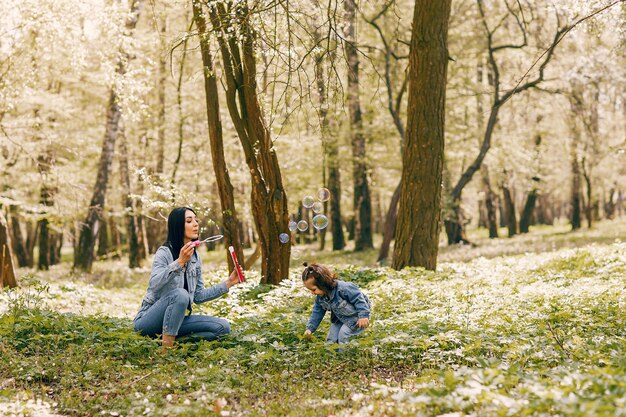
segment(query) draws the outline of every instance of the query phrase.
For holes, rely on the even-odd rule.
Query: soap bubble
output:
[[[302,255],[302,251],[300,249],[293,247],[292,246],[291,253],[291,257],[295,260],[296,260],[300,259]]]
[[[281,233],[279,236],[279,238],[280,242],[284,244],[288,242],[290,238],[288,234],[286,233]]]
[[[318,197],[319,201],[324,202],[328,201],[329,200],[331,195],[330,191],[326,188],[321,188],[318,192]]]
[[[313,206],[313,212],[316,213],[321,213],[323,210],[323,204],[320,202],[315,202]]]
[[[307,230],[308,229],[308,225],[307,221],[304,220],[300,220],[297,224],[297,228],[298,230],[303,232]]]
[[[317,214],[319,215],[314,216],[312,220],[312,224],[315,228],[319,230],[323,229],[327,227],[329,222],[327,217],[326,216],[322,214]]]
[[[289,230],[291,231],[295,231],[297,228],[297,223],[294,221],[290,221],[288,225]]]
[[[302,201],[303,206],[306,208],[310,208],[314,205],[315,201],[313,197],[311,196],[305,196]]]

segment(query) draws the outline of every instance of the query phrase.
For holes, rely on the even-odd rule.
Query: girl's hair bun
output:
[[[308,265],[308,263],[307,262],[303,262],[302,266],[303,265],[305,267],[309,266]]]

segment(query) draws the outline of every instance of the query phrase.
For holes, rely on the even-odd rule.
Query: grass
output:
[[[278,287],[258,286],[258,273],[250,272],[248,282],[233,289],[230,294],[193,310],[228,318],[234,332],[221,342],[179,343],[173,351],[161,355],[158,341],[134,334],[131,321],[147,285],[148,268],[132,272],[118,262],[99,262],[93,275],[70,275],[68,265],[60,265],[45,273],[22,276],[20,290],[0,293],[0,415],[171,415],[196,416],[216,415],[379,416],[626,416],[626,302],[623,295],[626,284],[626,244],[622,243],[625,223],[599,224],[598,229],[567,234],[558,228],[537,230],[520,238],[495,240],[469,235],[478,247],[442,248],[443,261],[435,273],[414,267],[399,271],[371,266],[376,254],[317,254],[316,258],[335,265],[343,279],[357,283],[367,292],[374,305],[372,326],[340,355],[322,341],[330,323],[327,317],[312,342],[301,339],[313,300],[299,282],[299,267]],[[217,254],[205,254],[206,280],[216,282],[225,277]]]

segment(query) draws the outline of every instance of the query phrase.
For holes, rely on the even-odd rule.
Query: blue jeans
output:
[[[172,336],[189,336],[209,340],[214,340],[223,335],[230,333],[230,324],[226,320],[210,316],[198,315],[185,315],[188,306],[191,300],[188,291],[182,288],[177,288],[158,300],[139,318],[134,321],[134,329],[144,335],[154,336],[158,334],[166,334]]]
[[[360,328],[356,330],[352,330],[349,326],[341,322],[331,324],[326,340],[329,343],[337,343],[341,344],[346,343],[352,338],[360,334],[366,329]]]

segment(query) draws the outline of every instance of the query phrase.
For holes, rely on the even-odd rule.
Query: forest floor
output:
[[[470,231],[471,245],[441,248],[437,272],[410,267],[400,272],[376,265],[377,252],[317,252],[314,245],[301,245],[302,258],[293,262],[291,276],[276,287],[258,285],[258,273],[250,270],[247,282],[221,298],[193,309],[230,320],[233,333],[222,341],[178,343],[174,350],[161,355],[158,341],[139,336],[132,331],[132,320],[147,286],[149,267],[131,270],[121,261],[96,262],[93,274],[73,274],[67,262],[43,272],[19,270],[20,289],[0,292],[0,415],[48,416],[73,415],[173,415],[196,416],[214,415],[373,416],[626,416],[626,219],[598,223],[592,228],[569,233],[567,225],[534,228],[527,235],[490,240],[483,230]],[[372,326],[341,353],[323,341],[330,322],[327,317],[311,342],[301,338],[314,299],[300,283],[298,262],[314,260],[334,265],[344,280],[356,282],[368,295],[373,304]],[[204,252],[205,281],[209,284],[225,279],[224,254]]]

